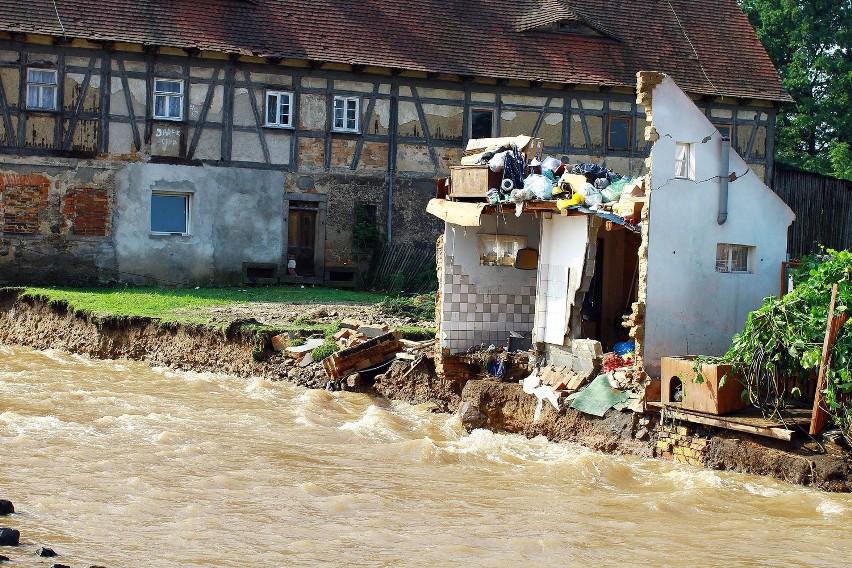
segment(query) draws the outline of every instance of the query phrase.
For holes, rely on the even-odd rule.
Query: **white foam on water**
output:
[[[742,484],[742,488],[749,493],[755,495],[765,497],[778,497],[790,493],[787,491],[783,491],[770,485],[759,485],[745,480]]]
[[[571,444],[560,444],[552,443],[542,436],[529,439],[521,435],[497,433],[482,429],[476,429],[468,435],[441,445],[441,449],[447,451],[496,463],[520,466],[531,463],[548,464],[580,463],[585,459],[598,456],[593,451]]]
[[[45,349],[47,350],[36,351],[35,353],[39,354],[62,366],[67,366],[76,365],[79,363],[76,359],[74,355],[62,351],[51,349]]]
[[[817,512],[822,514],[826,517],[830,517],[837,516],[850,511],[850,507],[833,500],[827,499],[822,499],[816,508]]]
[[[75,438],[85,436],[100,436],[96,429],[75,422],[65,421],[55,415],[34,415],[20,414],[13,411],[0,412],[0,422],[4,423],[12,434],[19,436],[33,435],[62,436],[70,436]]]
[[[273,398],[277,398],[279,393],[273,387],[273,383],[271,380],[260,377],[251,377],[244,389],[251,399],[264,400]]]
[[[330,490],[324,487],[318,485],[312,482],[304,482],[298,485],[298,487],[307,494],[316,497],[328,497],[334,494]]]
[[[678,464],[671,464],[672,468],[659,474],[664,480],[667,480],[674,491],[687,492],[706,489],[719,489],[725,486],[726,482],[720,477],[718,473],[710,470],[705,470]]]
[[[373,440],[392,441],[402,439],[400,432],[405,432],[407,424],[402,418],[375,405],[369,405],[362,416],[355,420],[342,423],[338,428],[339,430],[350,431],[359,435]]]

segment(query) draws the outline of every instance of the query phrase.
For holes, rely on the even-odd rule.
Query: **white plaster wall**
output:
[[[670,78],[666,77],[653,91],[652,106],[653,124],[660,137],[652,148],[652,175],[650,196],[646,320],[644,351],[646,372],[658,376],[661,356],[692,354],[722,355],[727,349],[733,334],[741,331],[749,311],[759,308],[763,297],[778,293],[780,264],[786,257],[787,229],[794,219],[793,213],[748,167],[732,149],[729,170],[741,177],[729,184],[728,216],[726,224],[717,225],[721,142],[720,135],[703,114]],[[716,243],[755,246],[751,274],[732,274],[715,272]],[[675,179],[675,145],[678,141],[695,143],[695,181]]]
[[[138,163],[126,166],[116,176],[116,208],[113,226],[118,267],[129,281],[140,284],[217,284],[242,282],[242,262],[281,263],[284,228],[283,199],[281,174],[277,172],[239,168],[195,167]],[[150,231],[151,193],[154,189],[192,194],[189,235],[152,235]]]
[[[532,331],[534,311],[536,270],[522,270],[512,267],[480,266],[479,234],[522,235],[527,237],[527,247],[539,248],[539,235],[538,220],[531,216],[516,218],[512,215],[483,215],[481,227],[465,227],[448,223],[445,227],[444,254],[444,279],[442,283],[441,326],[439,333],[441,347],[457,352],[482,343],[500,345],[505,345],[510,331],[526,334]]]

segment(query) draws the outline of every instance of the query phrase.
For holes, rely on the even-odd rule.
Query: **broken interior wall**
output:
[[[661,74],[640,74],[640,96],[650,107],[655,142],[651,154],[651,180],[647,215],[643,212],[643,224],[647,231],[646,301],[644,335],[644,367],[651,376],[660,373],[660,357],[691,354],[722,355],[729,346],[732,335],[742,329],[748,312],[761,306],[763,297],[777,293],[780,266],[786,257],[787,229],[794,217],[789,208],[758,177],[732,148],[728,166],[721,166],[721,137],[715,127],[669,77]],[[720,243],[748,247],[748,270],[742,273],[717,271],[717,247]],[[676,169],[676,146],[678,142],[690,144],[694,170],[688,179],[678,176]],[[735,178],[729,185],[727,221],[718,224],[721,171]]]
[[[438,332],[441,348],[456,353],[481,344],[505,346],[511,331],[530,337],[533,326],[537,271],[517,269],[512,266],[495,266],[481,265],[480,260],[483,250],[481,237],[514,235],[524,237],[528,248],[539,249],[539,234],[538,221],[530,216],[515,217],[510,214],[482,215],[480,227],[465,227],[447,223],[443,239],[443,279],[440,283],[440,328]]]
[[[534,342],[563,346],[570,345],[570,331],[568,327],[578,291],[585,281],[588,289],[589,278],[584,273],[589,245],[589,229],[591,217],[586,215],[564,216],[544,213],[541,223],[541,240],[535,311],[535,325]]]

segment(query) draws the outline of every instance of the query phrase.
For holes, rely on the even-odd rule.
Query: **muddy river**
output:
[[[0,519],[0,525],[21,530],[21,547],[0,549],[17,566],[51,566],[55,561],[75,567],[155,567],[410,566],[414,567],[465,566],[841,566],[852,562],[852,497],[821,492],[753,476],[707,471],[665,462],[599,454],[577,446],[480,431],[465,435],[456,417],[430,412],[430,408],[378,400],[362,395],[305,390],[285,383],[223,375],[176,372],[127,361],[96,361],[59,352],[0,347],[0,497],[14,501],[18,513]],[[44,544],[60,554],[55,560],[38,558],[34,551]]]

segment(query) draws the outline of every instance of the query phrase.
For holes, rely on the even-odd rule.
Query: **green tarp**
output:
[[[632,391],[622,391],[612,388],[606,375],[599,375],[589,386],[578,394],[571,403],[571,407],[585,413],[600,417],[603,417],[607,410],[617,405],[626,403]]]

